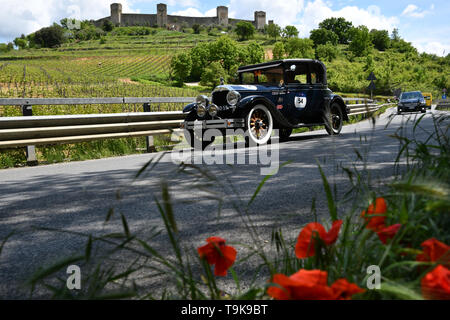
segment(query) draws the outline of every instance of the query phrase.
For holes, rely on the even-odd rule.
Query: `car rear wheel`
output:
[[[271,114],[267,107],[261,104],[259,104],[254,106],[246,116],[246,140],[247,144],[262,145],[268,143],[271,137],[272,132],[273,128],[273,119]]]
[[[339,134],[342,128],[343,124],[343,116],[342,111],[338,103],[332,103],[326,115],[325,124],[325,128],[328,134],[331,135],[335,135]]]

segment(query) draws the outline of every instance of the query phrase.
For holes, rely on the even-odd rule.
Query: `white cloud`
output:
[[[434,4],[431,4],[430,8],[431,11],[430,11],[428,10],[420,10],[417,6],[413,4],[409,4],[404,10],[401,15],[403,16],[417,18],[422,18],[426,15],[430,13],[433,9],[434,11]]]
[[[2,0],[0,15],[0,38],[10,41],[21,34],[28,34],[41,28],[49,26],[54,22],[58,22],[63,18],[68,17],[82,20],[89,19],[99,19],[110,15],[110,8],[111,0],[71,0],[67,1],[51,0],[24,0],[20,1],[12,0]],[[128,0],[120,0],[123,12],[135,12],[130,8]]]
[[[216,17],[217,15],[217,8],[213,8],[205,12],[204,16],[207,17]]]
[[[303,16],[298,20],[302,22],[298,26],[301,36],[308,37],[311,30],[317,28],[319,23],[325,19],[333,17],[343,17],[348,21],[352,22],[354,26],[364,25],[371,29],[381,29],[391,31],[398,26],[399,22],[398,18],[394,17],[387,17],[382,14],[380,9],[378,6],[372,5],[365,9],[354,6],[346,6],[339,10],[334,11],[323,0],[317,0],[308,2],[303,12]]]
[[[184,10],[177,11],[175,12],[169,13],[169,15],[183,16],[198,17],[216,17],[217,15],[217,9],[215,8],[209,10],[204,13],[200,12],[198,9],[190,7]]]
[[[158,1],[158,3],[164,3],[168,5],[168,6],[172,6],[191,7],[197,8],[200,6],[200,2],[197,0],[160,0],[162,1]],[[137,2],[138,1],[134,0],[133,2]],[[143,2],[145,1],[140,0]],[[155,7],[156,9],[156,4]]]
[[[254,20],[254,11],[266,11],[266,21],[270,20],[274,20],[274,22],[282,26],[291,25],[295,23],[304,6],[304,0],[285,0],[281,1],[271,0],[248,0],[244,1],[240,0],[230,0],[229,9],[229,17],[251,20]]]
[[[446,44],[444,44],[438,41],[432,41],[420,39],[418,40],[414,40],[411,42],[413,46],[417,48],[420,53],[424,52],[437,55],[438,56],[445,56],[450,53],[450,43]]]
[[[170,13],[170,15],[182,16],[199,17],[204,17],[204,14],[199,11],[198,9],[192,7],[187,9]]]

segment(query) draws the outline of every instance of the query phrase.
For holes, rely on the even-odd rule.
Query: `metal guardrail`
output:
[[[101,139],[147,136],[147,151],[154,151],[153,136],[170,133],[174,130],[179,128],[184,116],[181,111],[159,112],[150,112],[150,103],[189,103],[195,101],[194,97],[116,97],[112,98],[0,98],[0,105],[21,106],[24,117],[0,117],[0,149],[22,147],[27,147],[27,163],[32,164],[36,163],[35,145],[71,143]],[[105,114],[63,115],[45,116],[32,116],[32,105],[73,105],[96,104],[142,104],[144,112]],[[349,115],[367,114],[378,110],[379,106],[372,101],[359,98],[343,98],[347,102],[367,102],[346,105],[350,110]]]
[[[437,100],[436,105],[436,109],[438,110],[442,108],[442,109],[446,109],[450,108],[450,99],[439,99],[441,100]]]

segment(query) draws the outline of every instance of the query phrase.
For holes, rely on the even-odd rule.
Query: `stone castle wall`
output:
[[[157,5],[157,14],[136,14],[122,13],[122,6],[118,3],[113,3],[111,6],[111,16],[94,21],[95,25],[100,27],[106,19],[117,25],[122,26],[152,26],[165,27],[179,29],[184,26],[191,27],[195,24],[206,26],[221,25],[225,27],[229,26],[233,26],[242,21],[250,22],[258,29],[263,29],[266,23],[266,13],[262,11],[255,11],[255,21],[239,19],[233,19],[228,17],[228,8],[224,6],[217,7],[217,13],[216,17],[198,17],[176,16],[167,14],[167,6],[161,3]]]

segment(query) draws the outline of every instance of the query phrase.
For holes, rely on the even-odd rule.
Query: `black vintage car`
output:
[[[215,137],[209,138],[199,137],[198,133],[211,128],[218,129],[221,134],[226,134],[227,129],[234,129],[241,128],[245,132],[246,142],[250,144],[264,144],[268,142],[274,129],[279,129],[280,140],[287,140],[294,128],[324,125],[329,135],[339,134],[344,120],[348,120],[347,108],[342,98],[331,91],[327,86],[326,67],[321,61],[309,59],[287,59],[240,67],[238,71],[238,84],[220,85],[213,90],[211,102],[207,96],[200,95],[196,98],[196,102],[185,106],[183,112],[188,113],[182,126],[185,131],[185,136],[192,146],[204,148],[213,141]]]
[[[408,112],[421,111],[422,113],[426,113],[426,108],[427,108],[425,99],[420,91],[413,91],[411,92],[405,92],[401,93],[397,107],[397,113],[400,114],[403,112]]]

